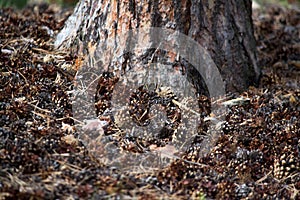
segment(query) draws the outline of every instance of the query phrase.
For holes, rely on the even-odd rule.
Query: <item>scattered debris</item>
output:
[[[115,168],[106,165],[95,159],[78,138],[79,133],[72,115],[72,104],[71,99],[74,76],[82,64],[82,59],[67,52],[57,52],[53,47],[54,37],[62,27],[66,18],[73,10],[63,11],[56,7],[44,5],[29,6],[21,12],[8,8],[0,10],[0,161],[0,199],[101,199],[105,198],[126,199],[134,198],[145,199],[187,199],[191,197],[199,199],[300,199],[300,92],[299,88],[300,82],[299,54],[300,14],[297,10],[284,8],[277,6],[261,7],[253,12],[258,51],[259,64],[264,68],[260,88],[250,88],[242,94],[222,103],[228,110],[224,121],[219,122],[215,115],[208,115],[209,99],[202,98],[201,114],[203,118],[193,145],[185,152],[179,152],[171,145],[160,146],[153,144],[149,146],[149,151],[155,151],[173,159],[172,163],[163,169],[141,170],[124,173]],[[114,126],[109,126],[113,120],[109,116],[105,119],[97,119],[81,124],[86,132],[112,131],[107,134],[108,141],[116,131]],[[216,145],[204,155],[202,143],[207,137],[207,127],[213,122],[218,122],[218,129],[222,134],[215,139]],[[98,97],[95,104],[100,111],[109,106],[109,102]],[[111,91],[116,80],[108,75],[107,79],[100,80],[101,84],[107,84]],[[174,108],[187,109],[174,98],[170,102]],[[159,94],[164,97],[172,94],[165,87]],[[99,87],[99,93],[109,91]],[[134,103],[138,103],[140,96],[136,96]],[[169,113],[174,117],[176,113]]]

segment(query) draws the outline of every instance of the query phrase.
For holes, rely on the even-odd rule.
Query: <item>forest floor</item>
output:
[[[204,156],[199,156],[198,148],[193,148],[179,159],[175,159],[171,164],[163,168],[145,172],[123,173],[114,168],[105,165],[93,157],[78,138],[78,134],[72,117],[72,105],[68,93],[73,87],[73,79],[81,61],[78,56],[55,50],[53,46],[55,35],[62,27],[71,10],[63,10],[54,6],[41,5],[28,7],[21,11],[10,9],[0,9],[0,158],[0,199],[139,199],[300,199],[300,36],[300,10],[289,9],[273,5],[254,11],[253,16],[259,64],[264,71],[259,88],[251,87],[240,96],[250,98],[247,103],[230,106],[221,134],[211,152]]]

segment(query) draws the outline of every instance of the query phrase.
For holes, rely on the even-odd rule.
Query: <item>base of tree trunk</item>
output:
[[[255,40],[253,34],[251,0],[228,1],[224,0],[211,1],[207,0],[185,1],[180,0],[168,1],[141,1],[137,0],[133,1],[129,0],[121,1],[104,1],[82,0],[77,5],[73,13],[68,20],[64,28],[58,35],[55,44],[58,48],[66,48],[75,53],[84,54],[90,53],[93,49],[94,45],[107,43],[107,40],[115,38],[119,35],[131,29],[136,29],[146,27],[161,27],[175,30],[187,35],[196,41],[207,50],[221,73],[226,86],[226,90],[232,92],[242,92],[250,86],[258,84],[260,76],[260,69],[256,63],[256,49]],[[128,55],[124,55],[124,62],[129,62]],[[149,58],[154,55],[149,54]]]

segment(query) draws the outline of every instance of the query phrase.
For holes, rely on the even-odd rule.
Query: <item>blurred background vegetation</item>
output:
[[[278,4],[286,7],[293,6],[299,6],[300,4],[300,0],[255,0],[255,2],[256,2],[260,5],[264,6],[268,4]]]
[[[76,4],[79,0],[0,0],[0,8],[7,7],[12,7],[20,9],[24,8],[26,5],[39,3],[56,4],[57,4],[64,7],[75,6]]]
[[[43,3],[54,4],[54,3],[64,7],[73,6],[77,5],[75,4],[80,0],[0,0],[0,8],[3,7],[11,7],[18,8],[20,9],[25,7],[26,5],[36,3]],[[299,6],[300,4],[300,0],[256,0],[254,1],[260,5],[260,6],[264,6],[268,4],[278,4],[286,7],[293,6]]]

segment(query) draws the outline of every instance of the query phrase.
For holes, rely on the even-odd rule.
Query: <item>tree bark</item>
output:
[[[162,27],[178,31],[192,38],[208,51],[223,77],[226,86],[226,90],[232,92],[241,92],[247,89],[251,85],[259,84],[260,70],[256,63],[256,50],[255,39],[253,34],[251,0],[239,0],[235,1],[229,0],[161,0],[154,1],[150,0],[145,1],[139,0],[104,0],[100,1],[90,0],[81,0],[77,5],[72,15],[68,20],[64,28],[58,35],[55,44],[58,48],[69,48],[73,53],[85,54],[91,51],[91,47],[97,44],[105,42],[107,38],[116,36],[131,29],[135,29],[145,27]]]

